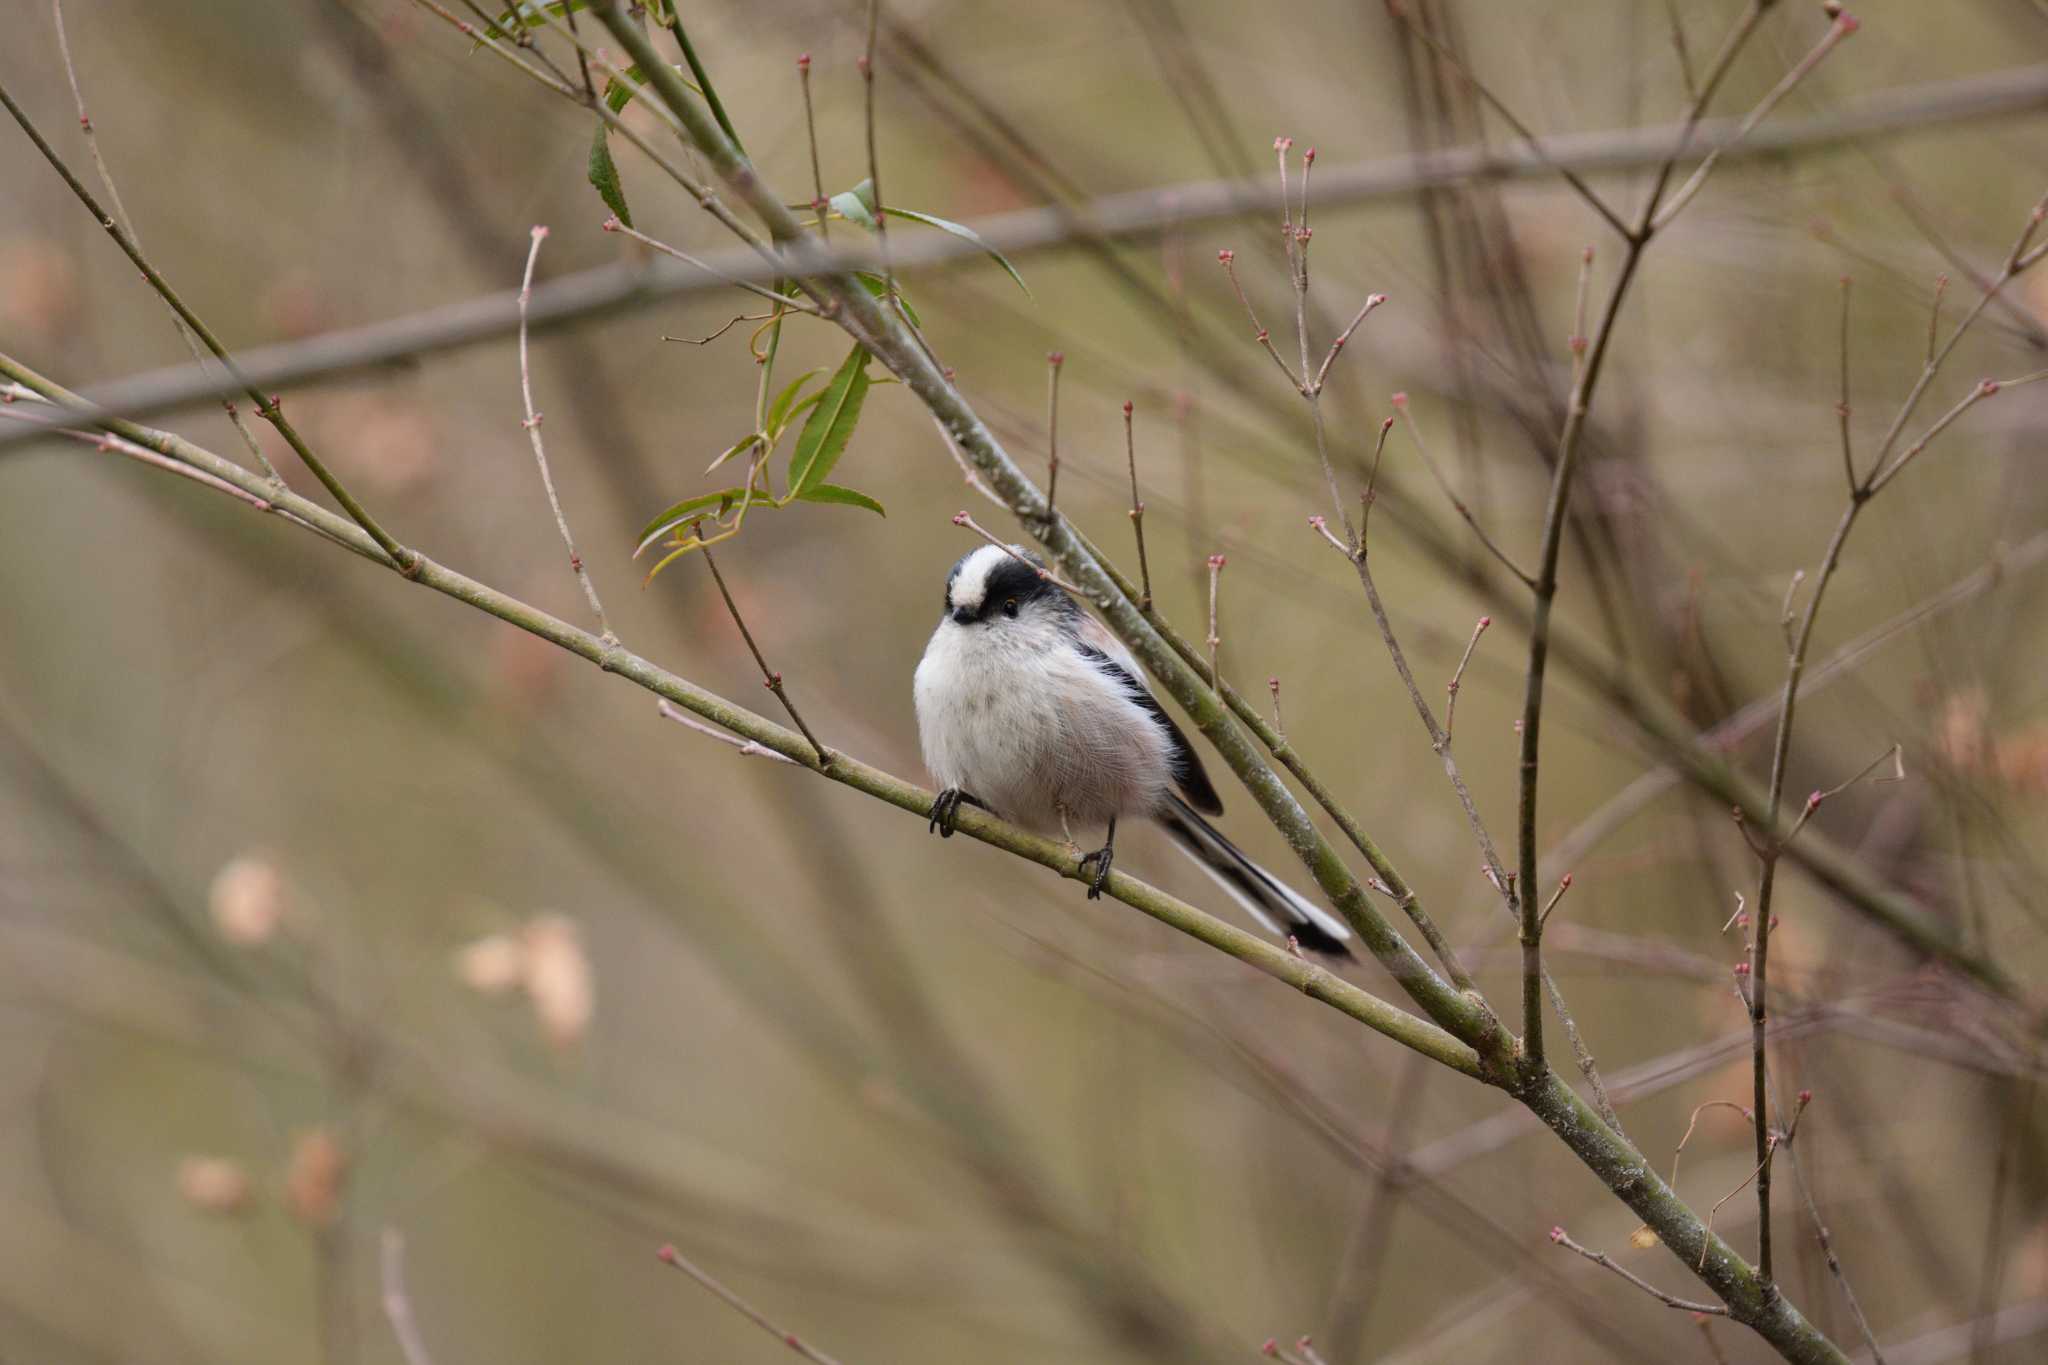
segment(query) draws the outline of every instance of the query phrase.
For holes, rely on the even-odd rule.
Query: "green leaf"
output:
[[[860,415],[861,406],[871,382],[864,369],[869,355],[863,346],[856,344],[834,375],[801,432],[791,460],[788,483],[792,495],[800,496],[822,483],[844,451]]]
[[[758,432],[749,434],[730,446],[712,461],[706,468],[704,472],[708,474],[736,456],[745,452],[751,447],[761,444],[762,436]]]
[[[886,210],[889,215],[906,218],[941,230],[979,246],[1029,297],[1030,291],[1011,262],[977,233],[965,225],[927,213],[891,204]],[[871,232],[877,230],[872,180],[865,179],[851,189],[830,197],[829,206],[844,218]]]
[[[512,24],[529,28],[547,28],[543,12],[558,18],[564,18],[571,8],[580,11],[590,9],[589,0],[552,0],[542,5],[530,0],[522,0],[499,15],[495,23],[501,27]]]
[[[640,88],[646,84],[646,75],[637,64],[627,68],[623,74],[629,84],[622,84],[617,78],[607,77],[604,98],[607,108],[616,116],[640,93]],[[697,85],[691,80],[681,77],[681,67],[672,65],[671,69],[677,72],[684,85],[694,93],[702,94]]]
[[[818,375],[827,373],[827,367],[820,366],[803,371],[788,383],[768,406],[764,426],[767,432],[778,437],[794,414],[790,406],[803,386],[811,379]]]
[[[872,272],[856,271],[857,277],[866,289],[877,298],[885,298],[889,291],[887,279]],[[921,318],[898,282],[895,295],[911,325],[922,328]]]
[[[876,230],[876,221],[873,215],[873,202],[872,180],[864,180],[852,189],[833,196],[829,199],[829,207],[846,219],[870,231]]]
[[[743,488],[731,487],[678,502],[653,519],[643,530],[634,552],[635,558],[662,536],[689,523],[711,515],[721,515],[746,495]]]
[[[802,500],[813,502],[848,505],[864,508],[886,517],[886,511],[878,501],[858,491],[840,486],[820,483],[812,486],[798,495]]]
[[[977,245],[995,261],[1029,297],[1031,293],[1018,272],[1002,253],[991,246],[974,230],[962,224],[921,212],[892,205],[887,208],[888,215],[908,218],[936,228]]]
[[[633,225],[631,215],[624,196],[617,169],[609,150],[607,128],[601,121],[597,127],[589,157],[587,175],[590,182],[621,224],[629,228]]]

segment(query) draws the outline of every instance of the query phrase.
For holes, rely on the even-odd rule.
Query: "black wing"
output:
[[[1076,642],[1082,655],[1121,686],[1128,697],[1152,716],[1168,735],[1175,778],[1189,804],[1207,815],[1221,815],[1223,807],[1199,757],[1180,728],[1145,685],[1108,654],[1084,642]]]

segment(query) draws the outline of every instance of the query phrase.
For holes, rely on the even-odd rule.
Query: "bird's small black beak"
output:
[[[978,618],[974,612],[963,607],[954,609],[951,613],[951,618],[956,624],[965,625],[974,624]]]

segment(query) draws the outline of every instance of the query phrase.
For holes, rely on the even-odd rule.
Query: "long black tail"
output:
[[[1302,897],[1249,859],[1205,819],[1177,796],[1168,796],[1168,807],[1156,817],[1180,847],[1262,926],[1277,937],[1293,937],[1302,948],[1334,956],[1345,956],[1352,930],[1333,914]]]

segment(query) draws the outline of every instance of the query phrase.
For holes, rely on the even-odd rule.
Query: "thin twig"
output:
[[[1210,672],[1212,684],[1219,692],[1222,685],[1218,656],[1220,641],[1218,626],[1218,604],[1220,575],[1228,560],[1221,554],[1213,554],[1206,559],[1209,575],[1209,631],[1206,641],[1209,651]]]
[[[711,573],[731,616],[762,673],[765,686],[773,692],[797,728],[814,750],[819,769],[829,769],[834,761],[834,755],[818,741],[789,698],[781,674],[769,667],[741,614],[710,549],[705,547],[698,550]]]
[[[707,724],[663,698],[657,702],[657,711],[662,716],[720,742],[737,748],[742,756],[761,757],[794,766],[802,766],[786,756],[764,746],[751,739],[747,739]]]
[[[531,294],[533,277],[540,248],[549,231],[546,226],[536,225],[530,231],[531,244],[521,285],[522,324],[518,336],[520,383],[525,416],[522,424],[528,433],[540,476],[573,571],[586,595],[599,626],[600,639],[615,644],[618,639],[609,622],[591,578],[576,547],[551,474],[541,433],[542,415],[534,405],[529,358],[529,338],[524,315]]]
[[[1059,383],[1064,360],[1063,352],[1053,351],[1047,354],[1048,380],[1048,461],[1047,512],[1049,518],[1056,510],[1056,493],[1060,466],[1058,448],[1058,407]]]
[[[1861,22],[1846,12],[1836,16],[1826,33],[1804,57],[1792,67],[1739,124],[1729,140],[1713,149],[1649,223],[1653,231],[1666,226],[1700,189],[1728,147],[1739,143],[1842,41],[1857,31]]]
[[[416,566],[416,556],[389,535],[333,475],[283,415],[280,400],[274,395],[265,395],[249,384],[226,350],[141,252],[131,235],[103,209],[6,89],[0,84],[0,104],[4,106],[75,195],[182,321],[192,330],[333,497],[401,571],[410,574]]]
[[[126,209],[101,148],[96,127],[88,113],[81,81],[71,54],[64,18],[62,0],[52,0],[52,16],[61,58],[76,104],[80,125],[100,180],[121,226],[141,251],[141,241],[132,218]],[[233,401],[224,397],[221,405],[255,463],[273,482],[282,485],[283,481]],[[206,354],[198,338],[173,308],[172,321],[195,363],[203,366],[207,363]]]
[[[1534,587],[1535,579],[1519,566],[1492,538],[1480,524],[1464,500],[1453,490],[1445,476],[1431,456],[1419,430],[1410,413],[1408,397],[1404,391],[1392,395],[1392,403],[1433,479],[1455,510],[1494,558],[1526,586]]]
[[[1547,921],[1573,883],[1573,875],[1567,872],[1560,880],[1552,895],[1539,914],[1539,927],[1547,926]]]
[[[864,83],[865,140],[869,167],[869,187],[874,201],[872,213],[875,224],[878,251],[881,257],[887,300],[900,316],[904,317],[890,256],[887,229],[887,213],[880,183],[875,111],[875,78],[876,38],[881,0],[867,0],[866,47],[857,64]]]
[[[380,1247],[380,1284],[383,1309],[407,1365],[434,1365],[415,1320],[404,1280],[405,1241],[402,1234],[395,1226],[386,1226],[382,1231]]]
[[[742,322],[754,322],[771,320],[779,315],[775,312],[757,315],[747,314],[736,315],[711,333],[701,338],[681,337],[665,334],[660,337],[661,341],[701,346],[707,345],[721,337],[734,326]]]
[[[1127,461],[1131,492],[1131,505],[1129,516],[1133,523],[1140,574],[1141,589],[1138,603],[1140,610],[1149,613],[1153,602],[1144,536],[1144,517],[1145,505],[1140,498],[1135,465],[1134,424],[1134,404],[1127,399],[1122,407],[1127,451]]]
[[[1330,369],[1355,331],[1374,310],[1388,302],[1389,296],[1383,293],[1374,293],[1369,295],[1360,310],[1333,340],[1328,352],[1315,374],[1312,386],[1318,391],[1323,387]]]
[[[966,511],[962,510],[951,518],[953,524],[966,528],[1019,561],[1028,565],[1041,579],[1085,600],[1091,599],[1086,590],[1063,579],[1047,566],[1036,562],[977,523]]]
[[[818,1365],[840,1365],[834,1358],[802,1341],[795,1333],[779,1327],[736,1293],[685,1258],[671,1244],[659,1248],[658,1257],[663,1263],[681,1271],[701,1286],[801,1357]]]
[[[1853,493],[1858,486],[1852,445],[1850,390],[1850,321],[1851,277],[1845,273],[1840,279],[1839,370],[1840,395],[1836,408],[1844,473],[1849,489]],[[1784,616],[1790,620],[1790,592]]]
[[[807,51],[798,57],[797,63],[804,106],[806,130],[814,185],[814,194],[812,205],[821,242],[829,242],[829,201],[825,193],[817,136],[810,76],[812,57]]]
[[[1560,1227],[1554,1227],[1549,1235],[1552,1242],[1606,1268],[1667,1306],[1685,1311],[1712,1316],[1727,1316],[1730,1310],[1724,1305],[1685,1300],[1660,1289],[1618,1264],[1606,1253],[1590,1249],[1576,1242]]]
[[[1294,388],[1299,391],[1304,388],[1303,381],[1289,367],[1271,340],[1269,330],[1261,324],[1235,273],[1234,266],[1235,252],[1229,248],[1218,251],[1218,260],[1223,266],[1233,290],[1247,314],[1254,328],[1255,338]]]
[[[601,226],[604,231],[619,233],[717,278],[727,284],[754,294],[777,304],[785,311],[818,314],[822,311],[806,300],[779,294],[767,287],[746,279],[727,275],[716,267],[686,252],[651,237],[625,224],[615,217],[609,217]]]
[[[1482,634],[1491,624],[1491,616],[1480,616],[1461,658],[1447,686],[1447,704],[1444,725],[1444,744],[1447,749],[1452,741],[1455,703],[1461,684],[1462,677],[1471,659]]]

